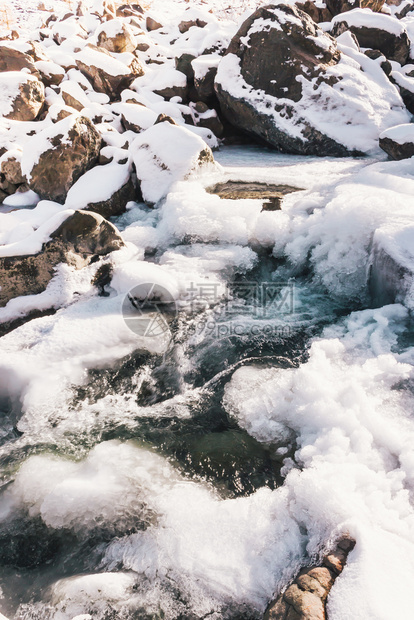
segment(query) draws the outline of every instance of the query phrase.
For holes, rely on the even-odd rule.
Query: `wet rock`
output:
[[[121,92],[128,87],[134,79],[143,75],[144,71],[139,61],[135,58],[129,67],[117,60],[108,52],[104,49],[89,45],[76,55],[76,63],[79,69],[90,81],[97,92],[106,93],[112,100],[119,98]]]
[[[414,124],[398,125],[385,131],[379,136],[379,145],[389,156],[392,160],[400,160],[414,156]]]
[[[11,120],[24,121],[31,121],[35,120],[41,110],[45,100],[45,91],[43,83],[34,75],[18,72],[11,72],[0,73],[0,90],[2,97],[0,104],[0,114]]]
[[[325,606],[327,598],[336,578],[342,571],[345,565],[348,554],[355,547],[355,541],[346,537],[338,542],[334,550],[323,559],[322,566],[303,569],[293,583],[269,605],[264,616],[264,620],[326,620],[326,611]]]
[[[282,201],[284,196],[292,192],[301,191],[301,188],[294,187],[286,185],[276,185],[264,183],[253,183],[241,181],[229,181],[217,184],[206,189],[207,193],[215,194],[224,199],[230,199],[234,200],[245,199],[259,199],[263,200],[263,210],[280,210]]]
[[[22,172],[27,176],[30,188],[44,198],[63,203],[69,189],[81,175],[94,165],[98,159],[102,141],[100,135],[88,118],[80,116],[71,116],[58,122],[51,128],[47,129],[32,137],[24,147],[22,161]],[[32,153],[40,151],[38,158],[34,162]]]
[[[85,266],[98,257],[119,249],[124,245],[121,236],[113,225],[97,214],[77,211],[72,214],[49,235],[50,240],[43,244],[42,250],[36,254],[28,256],[14,256],[0,257],[0,280],[2,284],[0,291],[0,307],[5,306],[10,299],[20,296],[40,293],[45,290],[54,273],[55,268],[60,262],[65,262],[79,269]]]
[[[345,14],[338,16],[333,20],[333,24],[332,35],[337,36],[348,30],[352,32],[356,37],[360,46],[364,48],[376,49],[382,52],[387,59],[398,62],[403,65],[407,62],[410,50],[410,43],[405,26],[398,20],[390,16],[384,14],[376,15],[374,22],[372,19],[372,12],[368,9],[355,9]]]
[[[24,69],[33,74],[38,74],[32,58],[28,55],[18,50],[3,44],[4,45],[0,45],[0,72],[20,71]]]
[[[98,47],[103,48],[110,52],[116,53],[133,52],[136,46],[134,36],[130,28],[125,23],[120,20],[111,20],[99,28],[96,34]]]

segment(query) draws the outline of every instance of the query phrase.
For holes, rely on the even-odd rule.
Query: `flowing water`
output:
[[[182,310],[169,324],[168,341],[161,346],[136,346],[133,333],[124,326],[116,290],[107,288],[108,297],[96,297],[78,287],[76,301],[55,315],[35,320],[3,338],[0,453],[2,478],[0,537],[0,610],[11,619],[69,620],[75,617],[105,619],[154,618],[260,618],[273,593],[287,584],[300,566],[313,561],[340,532],[349,531],[363,550],[350,556],[350,564],[365,575],[357,585],[352,574],[340,579],[331,603],[332,618],[339,618],[345,601],[353,618],[368,617],[382,578],[374,572],[375,585],[369,574],[381,554],[388,558],[414,544],[410,492],[414,471],[410,441],[413,436],[410,317],[402,305],[370,310],[366,287],[351,295],[347,286],[326,287],[305,259],[287,261],[282,248],[272,253],[269,236],[290,242],[282,215],[265,215],[252,234],[237,230],[238,222],[223,211],[216,216],[222,227],[202,216],[193,222],[192,212],[168,210],[168,202],[158,213],[139,205],[117,221],[118,226],[143,239],[159,233],[159,250],[147,246],[146,261],[163,266],[175,277],[179,274],[188,285],[211,290],[209,301],[191,313]],[[308,191],[286,197],[286,207],[298,220],[329,201],[337,185],[373,163],[365,160],[322,160],[278,155],[258,148],[227,148],[217,155],[223,178],[290,183]],[[248,227],[250,209],[260,214],[257,201],[225,202],[220,209],[239,209]],[[198,200],[191,188],[173,195],[180,207]],[[400,564],[399,583],[409,578],[412,559],[407,556]],[[273,287],[272,302],[263,314],[263,286]],[[384,602],[376,618],[392,618]],[[182,218],[181,233],[164,234]],[[351,611],[355,599],[364,617]],[[358,272],[347,275],[353,280],[367,276]],[[231,302],[221,293],[231,287]],[[350,252],[359,253],[358,238]]]

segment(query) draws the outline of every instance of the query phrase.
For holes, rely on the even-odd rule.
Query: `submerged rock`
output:
[[[408,120],[402,101],[395,89],[385,77],[373,79],[369,72],[360,69],[355,61],[342,56],[335,40],[318,27],[309,16],[293,5],[278,4],[259,8],[239,29],[218,68],[215,86],[222,110],[228,121],[237,127],[264,140],[272,146],[289,153],[342,156],[372,151],[378,146],[373,137],[380,127],[390,126],[390,118],[400,118],[394,124]],[[373,62],[361,56],[361,63]],[[360,106],[361,98],[364,99],[364,110]]]
[[[322,566],[303,569],[293,583],[273,602],[269,606],[264,616],[264,620],[326,620],[325,603],[336,578],[343,571],[349,552],[355,547],[355,541],[345,536],[337,544],[335,549],[323,559]]]
[[[71,115],[36,135],[27,142],[23,151],[22,164],[22,170],[28,180],[30,188],[41,197],[63,203],[70,188],[80,176],[95,164],[98,158],[102,140],[100,135],[88,118],[80,116]]]
[[[55,268],[60,262],[65,262],[79,269],[87,265],[97,256],[102,256],[119,249],[124,245],[120,235],[115,227],[98,214],[81,211],[76,211],[68,216],[49,236],[50,240],[43,244],[42,250],[38,254],[22,256],[0,256],[0,280],[2,284],[0,291],[0,307],[5,306],[9,300],[15,297],[40,293],[45,290],[54,273]]]
[[[241,181],[229,181],[224,183],[220,183],[214,186],[206,188],[207,193],[215,194],[224,199],[231,199],[235,200],[244,199],[263,199],[263,210],[280,210],[282,201],[284,196],[292,192],[301,191],[301,188],[294,187],[286,185],[278,185],[263,183],[252,183]]]

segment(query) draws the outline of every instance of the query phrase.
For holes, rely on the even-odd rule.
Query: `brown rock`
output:
[[[76,62],[79,69],[90,81],[96,91],[107,94],[112,100],[118,98],[121,92],[128,87],[134,79],[143,75],[144,71],[138,59],[134,58],[132,63],[129,68],[119,61],[115,60],[105,49],[89,45],[77,55]],[[105,67],[105,63],[111,62],[111,72]],[[105,55],[111,59],[106,60]]]
[[[30,73],[37,74],[37,71],[32,58],[29,55],[5,45],[0,45],[0,72],[16,71],[20,71],[23,69],[28,69]]]
[[[154,124],[162,123],[163,122],[167,122],[173,125],[177,125],[176,121],[171,117],[165,114],[161,113],[157,118]]]
[[[194,27],[204,28],[207,24],[208,23],[198,19],[195,20],[183,21],[179,24],[179,32],[183,34],[187,32],[190,28],[196,26]]]
[[[337,544],[334,550],[324,558],[322,567],[314,567],[303,569],[293,583],[269,605],[264,615],[264,620],[326,620],[326,611],[325,607],[327,598],[336,578],[343,569],[348,555],[355,545],[355,541],[345,536]]]
[[[94,165],[98,159],[102,141],[100,135],[88,118],[79,116],[60,121],[54,125],[55,134],[52,138],[48,138],[51,147],[39,155],[38,161],[31,170],[29,182],[30,188],[39,194],[43,198],[63,203],[69,189],[81,175]],[[41,132],[32,138],[33,142],[29,141],[25,147],[22,161],[24,170],[25,151],[36,147],[37,140],[43,145],[44,138]]]
[[[9,158],[3,159],[0,166],[0,171],[3,176],[7,182],[15,185],[19,185],[26,182],[26,179],[22,172],[21,167],[21,163],[13,155]]]
[[[54,273],[55,268],[60,262],[65,262],[73,266],[77,269],[84,267],[97,257],[119,249],[124,245],[121,237],[114,226],[97,214],[83,211],[77,211],[71,215],[50,235],[51,240],[44,244],[41,251],[37,254],[28,256],[20,256],[0,257],[0,280],[2,284],[0,291],[0,307],[5,306],[10,299],[24,295],[38,294],[45,290]]]
[[[119,32],[113,36],[109,36],[105,30],[100,31],[97,38],[97,46],[114,53],[133,52],[136,48],[134,36],[130,29],[123,23],[119,22]],[[115,22],[111,19],[111,25]]]
[[[45,92],[43,83],[33,75],[29,74],[21,74],[17,72],[10,72],[7,74],[0,74],[0,89],[3,81],[7,81],[9,75],[14,75],[13,80],[16,86],[15,94],[11,102],[12,110],[3,115],[8,119],[22,121],[31,121],[35,120],[41,110],[45,100]],[[14,77],[21,77],[21,80],[15,80]]]
[[[146,27],[149,32],[162,28],[162,24],[161,24],[149,16],[147,16],[146,21]]]
[[[207,193],[215,194],[224,199],[238,200],[243,199],[259,199],[263,200],[263,210],[279,210],[284,196],[292,192],[301,191],[301,188],[294,187],[286,185],[276,185],[264,183],[253,183],[242,181],[228,181],[223,183],[219,183],[206,189]]]

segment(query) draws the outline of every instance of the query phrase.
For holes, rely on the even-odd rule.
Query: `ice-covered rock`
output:
[[[414,156],[414,124],[403,124],[385,130],[379,137],[379,146],[388,154],[391,159],[400,160]]]
[[[65,262],[78,269],[88,264],[95,257],[105,255],[122,247],[124,242],[115,227],[98,214],[81,211],[62,210],[39,227],[28,239],[0,247],[0,280],[2,284],[0,291],[0,306],[4,306],[10,299],[24,295],[37,294],[45,290],[47,285],[53,276],[55,268],[60,262]]]
[[[289,153],[344,156],[354,153],[368,153],[378,149],[378,134],[390,125],[409,121],[399,94],[380,69],[367,57],[347,47],[342,48],[346,53],[341,53],[335,40],[316,25],[309,16],[293,6],[278,4],[260,8],[244,22],[219,65],[216,81],[216,89],[223,113],[231,123],[244,131],[260,137],[272,146]]]
[[[190,173],[195,171],[204,165],[214,163],[214,158],[211,150],[201,138],[185,128],[167,122],[163,122],[155,125],[138,135],[131,146],[131,151],[136,170],[136,173],[144,200],[149,204],[153,205],[160,201],[168,192],[173,183],[188,177]]]
[[[96,163],[101,145],[101,136],[88,118],[74,114],[45,129],[28,140],[23,149],[22,164],[22,171],[28,180],[29,186],[42,197],[63,203],[70,188],[77,180],[83,174]]]
[[[43,83],[38,80],[36,76],[23,72],[17,71],[0,72],[0,115],[12,120],[23,121],[31,121],[35,119],[39,113],[44,103],[45,97],[45,92]]]
[[[410,50],[410,41],[405,27],[402,21],[388,15],[375,13],[366,8],[364,9],[355,9],[344,14],[339,15],[333,19],[333,28],[332,32],[335,36],[341,34],[347,30],[351,31],[356,37],[361,47],[365,48],[378,49],[389,59],[403,64],[407,61]]]

